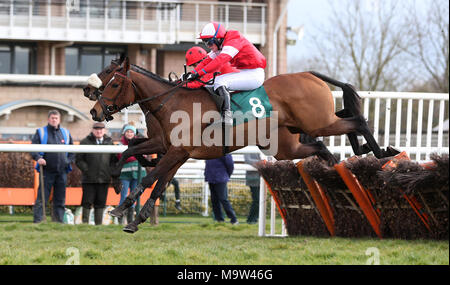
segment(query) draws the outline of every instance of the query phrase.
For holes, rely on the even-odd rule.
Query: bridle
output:
[[[150,101],[158,98],[170,93],[158,106],[155,110],[148,110],[147,113],[156,114],[175,93],[172,92],[174,91],[182,86],[188,82],[180,80],[180,82],[176,85],[165,91],[152,97],[147,98],[131,102],[131,103],[118,106],[116,103],[117,98],[131,85],[133,88],[136,95],[140,94],[139,93],[135,84],[129,76],[131,71],[127,71],[127,75],[117,72],[115,72],[113,76],[110,80],[105,86],[103,90],[105,90],[111,83],[112,85],[116,75],[122,77],[126,83],[122,84],[121,88],[113,98],[107,98],[102,96],[103,91],[99,94],[98,100],[100,104],[106,120],[109,121],[113,119],[112,114],[116,111],[118,112],[124,108]],[[215,78],[217,74],[215,72],[213,77],[209,82],[205,82],[200,79],[194,79],[206,85],[210,85],[214,84]],[[105,100],[112,102],[112,104],[107,104]]]
[[[92,94],[96,101],[103,93],[103,91],[105,87],[103,84],[98,87],[92,86],[91,87],[95,88],[93,92],[92,90]],[[108,75],[116,68],[115,66],[112,70],[102,71],[99,75],[103,75],[102,74],[104,71],[104,75]],[[120,66],[120,63],[116,60],[112,60],[111,63],[117,66]],[[97,75],[97,78],[101,81],[103,82],[104,81],[99,78],[101,77]],[[120,70],[122,68],[119,68],[116,72]],[[91,98],[90,95],[89,98]]]
[[[130,107],[134,103],[126,104],[119,106],[116,103],[119,96],[123,92],[127,89],[130,84],[137,94],[137,89],[135,84],[124,75],[116,71],[113,76],[105,86],[102,91],[98,91],[100,95],[97,98],[98,102],[99,102],[103,112],[105,115],[107,122],[113,119],[112,115],[115,111],[119,111],[124,108]],[[116,76],[120,76],[120,77],[124,78],[126,83],[122,84],[119,90],[116,95],[112,98],[107,98],[102,96],[104,90],[114,81]],[[109,104],[105,101],[112,102]]]

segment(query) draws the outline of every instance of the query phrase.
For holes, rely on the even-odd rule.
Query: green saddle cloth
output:
[[[262,119],[270,116],[272,110],[272,106],[270,103],[269,98],[265,90],[264,85],[258,88],[250,91],[244,91],[232,94],[231,101],[231,109],[233,113],[234,120],[233,125],[238,125],[256,119]]]

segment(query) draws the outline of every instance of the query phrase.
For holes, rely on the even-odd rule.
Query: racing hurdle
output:
[[[404,152],[394,157],[377,160],[374,156],[360,157],[353,157],[331,167],[316,158],[307,158],[296,164],[290,161],[281,161],[273,163],[260,163],[258,169],[273,192],[281,215],[285,221],[288,234],[293,235],[394,238],[409,239],[423,238],[428,239],[449,239],[448,209],[449,183],[448,171],[449,163],[447,154],[440,155],[432,154],[430,162],[424,163],[413,162]]]

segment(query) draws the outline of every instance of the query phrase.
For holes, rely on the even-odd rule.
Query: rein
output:
[[[107,121],[111,120],[113,119],[112,114],[115,110],[119,110],[138,104],[144,103],[161,97],[170,93],[171,94],[161,102],[154,111],[149,110],[147,111],[155,115],[175,93],[172,92],[176,90],[189,82],[181,80],[178,84],[163,92],[152,97],[147,98],[135,101],[127,105],[119,106],[115,103],[118,97],[123,93],[123,89],[127,87],[127,84],[122,84],[121,88],[114,98],[106,98],[101,95],[103,93],[102,90],[99,96],[98,95],[98,100],[105,115]],[[114,80],[116,75],[123,77],[133,88],[135,93],[139,94],[136,86],[129,76],[129,70],[126,76],[120,73],[116,72],[110,80],[105,86],[104,91]],[[194,80],[202,83],[206,85],[210,85],[214,84],[215,78],[218,73],[214,73],[213,78],[209,81],[205,82],[198,78]],[[107,105],[105,100],[112,101],[112,105]]]

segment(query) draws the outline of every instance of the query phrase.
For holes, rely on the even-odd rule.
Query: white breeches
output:
[[[225,86],[228,90],[235,91],[246,91],[255,89],[259,87],[264,83],[265,77],[265,71],[261,68],[255,69],[243,69],[239,71],[241,72],[229,73],[215,77],[214,90],[215,90],[221,86]]]

